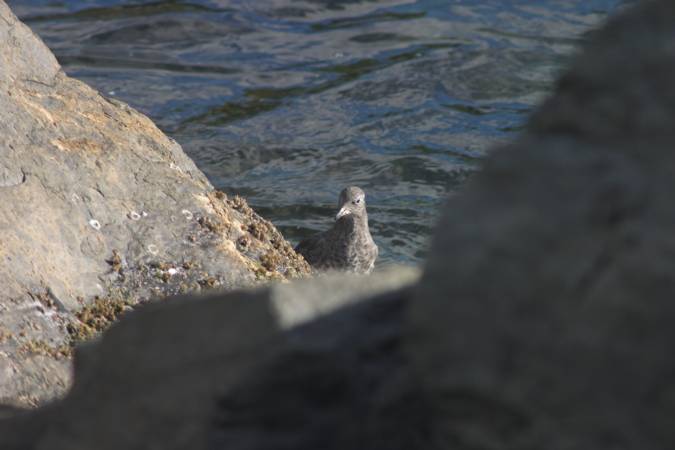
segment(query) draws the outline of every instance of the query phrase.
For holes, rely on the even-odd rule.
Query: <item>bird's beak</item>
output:
[[[351,214],[351,211],[346,207],[342,207],[337,214],[335,219],[336,221],[340,219],[342,217],[346,215]]]

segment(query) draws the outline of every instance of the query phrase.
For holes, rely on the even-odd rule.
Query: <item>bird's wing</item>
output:
[[[303,240],[295,247],[295,251],[303,256],[310,265],[312,265],[320,255],[323,247],[324,233],[319,233]]]
[[[366,273],[370,273],[373,269],[376,261],[379,254],[379,249],[377,245],[373,243],[373,245],[370,252],[370,265]]]

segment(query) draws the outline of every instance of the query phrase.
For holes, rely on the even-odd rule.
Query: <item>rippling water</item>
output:
[[[367,191],[371,229],[380,248],[381,262],[418,263],[423,257],[439,204],[459,189],[494,143],[509,140],[519,129],[535,104],[550,91],[553,78],[588,30],[621,5],[621,0],[380,0],[167,0],[155,1],[89,0],[8,0],[14,11],[48,43],[67,72],[111,96],[120,98],[152,117],[166,133],[176,138],[218,189],[246,196],[254,208],[273,221],[292,242],[329,226],[340,188],[356,183]]]

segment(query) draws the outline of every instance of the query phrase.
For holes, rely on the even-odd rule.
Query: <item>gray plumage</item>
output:
[[[301,254],[314,269],[321,270],[335,269],[364,274],[370,273],[373,269],[375,261],[378,255],[378,247],[374,242],[369,231],[365,199],[365,193],[359,187],[347,187],[340,193],[336,221],[332,228],[301,241],[295,249],[297,253]]]

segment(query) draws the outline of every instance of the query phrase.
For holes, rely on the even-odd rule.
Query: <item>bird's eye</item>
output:
[[[360,197],[359,199],[356,199],[354,203],[357,204],[359,204],[361,201]]]

